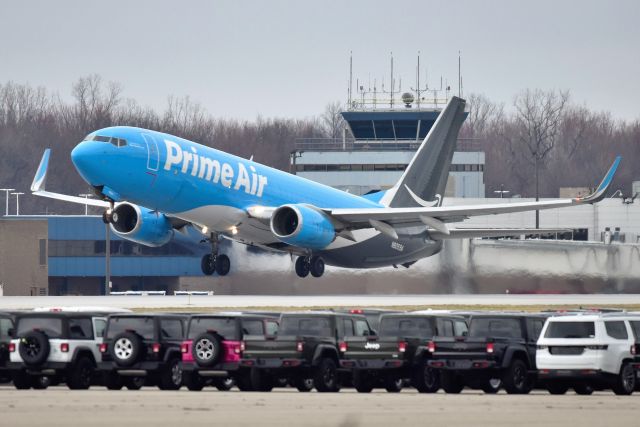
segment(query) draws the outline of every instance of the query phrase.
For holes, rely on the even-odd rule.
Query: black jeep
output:
[[[348,371],[338,368],[347,349],[345,338],[359,335],[363,336],[372,334],[365,316],[330,312],[301,312],[299,313],[286,313],[282,315],[277,336],[273,337],[258,335],[246,336],[243,345],[243,354],[242,365],[251,369],[252,386],[257,390],[268,391],[272,389],[276,379],[285,378],[300,391],[308,391],[314,386],[318,392],[338,392],[343,381],[348,379]]]
[[[464,336],[434,338],[432,345],[432,359],[428,362],[429,366],[439,370],[442,388],[448,393],[458,393],[466,386],[481,389],[488,393],[495,393],[502,387],[510,394],[525,394],[530,392],[536,380],[536,343],[547,316],[543,314],[505,313],[503,314],[479,314],[471,316],[468,334]]]
[[[10,373],[7,369],[7,364],[9,361],[9,347],[11,339],[10,332],[12,332],[14,328],[14,320],[15,314],[8,312],[0,312],[0,383],[11,382],[11,377]]]
[[[117,390],[125,386],[130,389],[137,389],[144,385],[156,385],[163,390],[178,390],[182,385],[181,344],[184,339],[188,316],[173,314],[119,314],[109,316],[105,333],[104,341],[100,346],[102,359],[98,366],[103,375],[104,384],[108,389]]]
[[[278,318],[269,315],[220,313],[193,315],[189,320],[186,339],[182,344],[183,381],[189,390],[196,391],[202,390],[205,385],[212,385],[221,390],[228,390],[235,384],[242,390],[251,391],[250,369],[241,367],[240,363],[242,350],[242,340],[245,335],[254,335],[274,337],[277,333],[278,327]]]
[[[383,314],[381,318],[377,335],[345,337],[347,351],[340,363],[341,367],[353,370],[353,386],[360,392],[369,392],[376,387],[383,387],[390,392],[399,392],[405,379],[409,379],[411,383],[419,392],[432,393],[440,389],[440,381],[436,370],[426,364],[432,355],[429,344],[435,336],[451,337],[466,335],[467,325],[464,317],[448,314],[399,313],[401,314]]]

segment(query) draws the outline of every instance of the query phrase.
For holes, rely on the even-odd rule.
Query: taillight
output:
[[[159,353],[161,348],[161,344],[159,343],[153,343],[152,346],[152,352],[155,353]]]
[[[427,345],[428,352],[433,353],[435,352],[436,348],[435,342],[433,341],[429,341]]]
[[[348,346],[346,342],[343,341],[339,343],[339,348],[340,352],[346,352],[348,350]]]
[[[234,346],[233,351],[236,354],[241,354],[241,353],[243,350],[243,342],[242,342],[238,345]]]
[[[404,353],[405,352],[407,347],[407,343],[405,342],[399,342],[398,345],[398,351],[402,353]]]
[[[239,350],[242,352],[244,352],[246,347],[246,345],[244,341],[241,341],[240,343]]]
[[[106,343],[102,343],[99,345],[99,349],[100,353],[106,353],[108,348]]]
[[[300,341],[298,342],[297,343],[296,348],[297,352],[302,352],[304,349],[304,343]]]
[[[351,312],[349,313],[354,314],[363,314],[363,310],[361,309],[353,309],[349,311]]]
[[[64,353],[70,352],[69,351],[69,344],[67,343],[61,343],[60,346],[60,351]]]
[[[492,343],[487,343],[486,348],[486,352],[489,353],[494,353],[494,344]]]
[[[9,343],[9,344],[8,348],[9,352],[15,352],[16,348],[15,343]]]
[[[188,353],[188,345],[185,341],[184,343],[181,343],[181,353]]]
[[[636,347],[635,345],[631,345],[630,350],[631,355],[635,355],[636,353]]]

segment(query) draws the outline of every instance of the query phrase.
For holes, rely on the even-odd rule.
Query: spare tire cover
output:
[[[223,349],[222,340],[220,336],[213,333],[207,332],[199,335],[193,340],[192,347],[192,356],[199,366],[207,367],[212,366],[219,362],[222,357]]]
[[[19,348],[19,353],[23,361],[28,365],[40,365],[46,361],[50,352],[50,345],[48,337],[44,332],[36,330],[27,333],[20,339]]]

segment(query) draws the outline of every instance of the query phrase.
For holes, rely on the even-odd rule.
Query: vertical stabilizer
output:
[[[441,113],[425,138],[400,179],[385,195],[381,200],[382,204],[391,207],[403,207],[436,206],[441,204],[458,135],[461,126],[466,117],[464,110],[466,101],[458,97],[453,97]]]

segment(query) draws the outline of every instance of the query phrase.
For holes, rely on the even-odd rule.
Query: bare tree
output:
[[[327,137],[335,139],[341,138],[343,130],[346,126],[346,123],[342,116],[343,107],[340,102],[334,102],[326,105],[325,110],[321,117],[322,126]]]
[[[569,91],[548,91],[527,89],[514,99],[516,132],[515,138],[527,152],[529,161],[533,163],[535,170],[535,189],[536,201],[539,200],[539,170],[544,164],[547,157],[556,145],[561,128],[564,110],[569,98]],[[536,211],[536,228],[539,228],[539,211]]]

